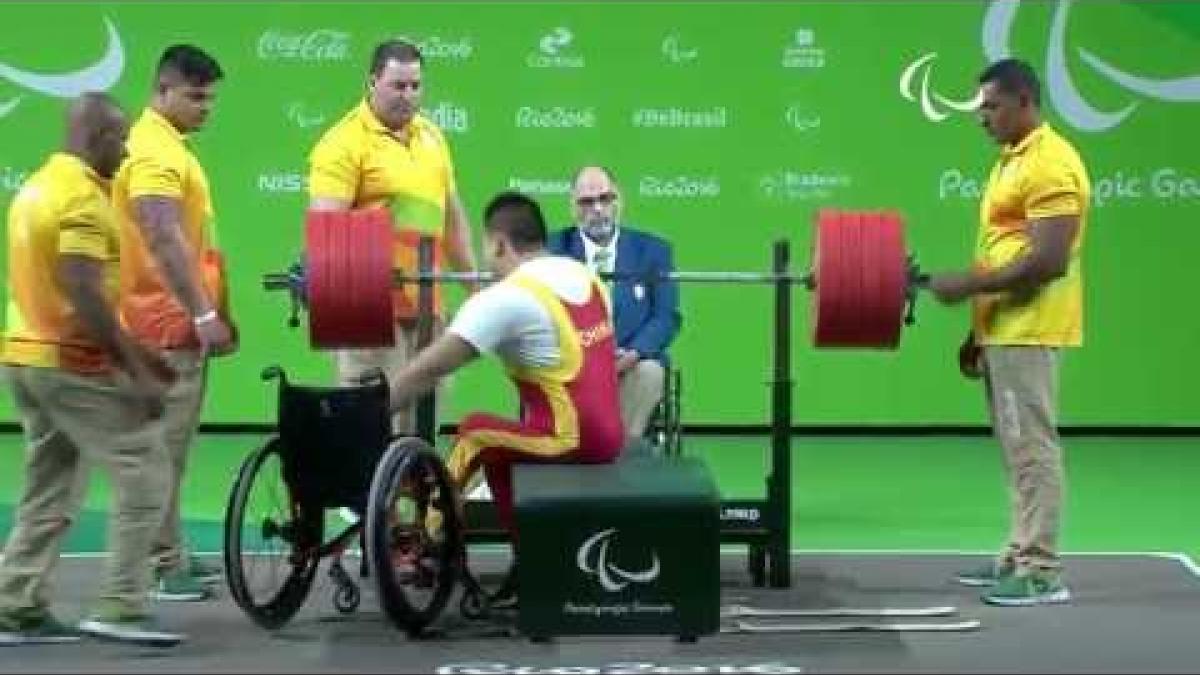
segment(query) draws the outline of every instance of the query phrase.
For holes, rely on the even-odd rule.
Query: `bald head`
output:
[[[108,178],[114,174],[124,156],[128,125],[126,116],[113,98],[103,92],[87,92],[73,100],[68,108],[66,150],[78,156],[102,176]]]
[[[572,209],[576,224],[585,235],[594,242],[602,246],[607,246],[615,234],[620,215],[620,195],[618,187],[610,172],[606,168],[596,165],[589,165],[581,168],[576,174],[572,189]]]

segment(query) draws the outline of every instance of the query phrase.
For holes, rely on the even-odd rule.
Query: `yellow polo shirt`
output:
[[[219,304],[200,264],[210,244],[209,228],[213,213],[209,184],[203,168],[187,144],[185,136],[157,111],[147,108],[131,129],[127,143],[128,155],[114,180],[113,201],[120,221],[122,240],[122,316],[131,333],[144,342],[160,348],[198,347],[191,315],[176,299],[141,233],[134,203],[137,198],[154,196],[171,198],[180,204],[182,234],[197,263],[195,273],[197,280],[205,285],[214,304]]]
[[[349,202],[352,208],[386,207],[391,211],[397,236],[393,256],[394,268],[413,273],[416,269],[416,248],[418,239],[421,235],[435,237],[435,269],[440,269],[448,197],[455,189],[454,171],[449,147],[438,125],[419,113],[413,117],[406,137],[385,127],[364,100],[325,133],[310,153],[309,190],[311,198],[332,198]],[[393,292],[396,319],[415,316],[415,286],[407,285]],[[435,308],[440,312],[440,288],[435,286]]]
[[[1044,123],[1016,145],[1004,148],[990,175],[980,207],[980,223],[975,252],[975,265],[981,269],[1000,269],[1026,254],[1030,245],[1028,227],[1032,220],[1060,216],[1078,216],[1079,223],[1065,276],[1049,283],[1030,297],[1010,292],[977,296],[974,301],[974,329],[979,343],[987,345],[1079,346],[1083,341],[1083,285],[1080,254],[1087,223],[1091,196],[1090,180],[1081,158],[1069,142]]]
[[[104,295],[115,306],[119,290],[120,241],[115,216],[109,201],[107,183],[78,157],[62,152],[53,154],[22,186],[10,205],[7,224],[8,259],[6,323],[1,361],[10,364],[63,369],[82,374],[104,373],[112,367],[108,356],[83,326],[59,281],[58,266],[60,256],[69,254],[90,257],[104,264]]]

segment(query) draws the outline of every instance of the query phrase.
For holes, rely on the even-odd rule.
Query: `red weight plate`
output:
[[[310,339],[310,343],[313,348],[320,348],[329,333],[329,322],[336,317],[326,315],[331,311],[336,313],[336,305],[328,298],[329,278],[332,273],[332,252],[328,240],[328,212],[310,212],[306,214],[305,230],[306,276]]]
[[[818,216],[815,238],[814,273],[816,280],[816,288],[812,305],[812,324],[814,346],[820,348],[834,345],[840,331],[839,314],[841,310],[840,297],[844,289],[841,284],[840,251],[841,228],[839,212],[832,210],[823,210]]]
[[[838,346],[845,347],[853,347],[861,345],[869,328],[869,309],[865,304],[867,298],[864,291],[862,270],[866,262],[863,243],[864,215],[858,212],[842,212],[842,230],[840,263],[845,291],[842,295],[841,336]]]
[[[357,274],[357,281],[355,289],[355,317],[358,327],[354,336],[363,347],[389,347],[394,345],[394,335],[391,292],[392,288],[392,227],[390,215],[385,209],[373,209],[362,214],[362,221],[356,229],[353,248],[354,254],[354,269]]]
[[[880,345],[889,349],[894,349],[898,346],[902,329],[908,279],[908,264],[903,221],[898,213],[890,212],[882,215],[879,244],[879,266],[882,273],[882,281],[879,298],[880,315],[884,320],[885,331],[881,334]]]
[[[866,212],[860,215],[862,226],[860,233],[860,242],[862,250],[862,263],[860,271],[863,286],[858,346],[869,348],[878,347],[881,333],[885,330],[885,321],[881,315],[880,296],[882,273],[879,264],[880,213],[874,212]]]
[[[311,212],[306,218],[306,249],[309,308],[310,344],[316,349],[384,347],[394,344],[391,305],[391,218],[386,212]]]

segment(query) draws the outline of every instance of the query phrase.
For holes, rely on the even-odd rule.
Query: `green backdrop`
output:
[[[261,274],[285,268],[299,254],[306,153],[322,131],[360,97],[370,50],[381,38],[405,34],[426,47],[426,108],[446,130],[455,153],[459,186],[475,223],[488,196],[510,186],[536,194],[556,224],[567,220],[567,178],[584,161],[610,165],[623,186],[628,220],[673,240],[679,267],[700,270],[767,270],[772,240],[789,239],[798,268],[807,266],[812,216],[821,206],[900,209],[907,219],[909,248],[932,270],[964,263],[974,237],[979,184],[996,151],[972,115],[954,108],[974,93],[974,78],[990,58],[1011,52],[1032,61],[1045,78],[1047,119],[1078,145],[1092,173],[1096,197],[1085,254],[1087,317],[1085,348],[1069,355],[1063,373],[1063,423],[1074,424],[1193,425],[1200,423],[1193,388],[1200,326],[1191,303],[1200,211],[1200,4],[1192,2],[1001,2],[609,2],[411,2],[5,3],[0,10],[0,204],[6,208],[22,177],[60,143],[64,100],[82,87],[110,88],[133,112],[146,103],[155,58],[170,42],[191,41],[215,54],[227,71],[215,116],[195,141],[213,185],[222,245],[228,253],[243,349],[215,364],[205,418],[209,422],[260,422],[270,419],[273,397],[257,376],[264,364],[281,363],[298,379],[326,380],[329,360],[309,350],[305,332],[285,327],[286,299],[261,290]],[[968,317],[923,301],[898,353],[818,352],[809,346],[808,296],[798,291],[794,320],[795,412],[798,423],[966,424],[984,422],[979,392],[957,376],[954,354]],[[685,374],[684,416],[687,423],[762,423],[770,400],[771,292],[765,287],[702,285],[683,288],[684,329],[674,350]],[[508,409],[513,401],[495,366],[484,362],[456,376],[445,411],[447,421],[469,408]],[[14,419],[10,401],[3,399],[0,419]]]

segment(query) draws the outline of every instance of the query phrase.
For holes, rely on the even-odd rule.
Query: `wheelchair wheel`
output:
[[[463,529],[449,475],[442,461],[424,441],[414,438],[402,438],[392,443],[377,466],[370,490],[366,530],[367,550],[381,605],[393,624],[417,638],[440,614],[449,600],[465,550]],[[440,527],[429,519],[431,513],[440,518]]]
[[[319,509],[305,511],[294,501],[284,480],[280,440],[276,436],[252,454],[243,462],[227,505],[224,527],[224,561],[231,595],[239,607],[260,626],[272,629],[282,626],[298,611],[305,601],[319,564],[319,553],[323,532],[323,512]]]

